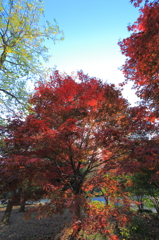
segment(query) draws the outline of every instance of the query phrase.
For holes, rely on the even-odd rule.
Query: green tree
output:
[[[4,110],[3,108],[6,107],[10,109],[13,103],[17,104],[21,102],[25,102],[26,95],[26,80],[28,77],[41,72],[43,68],[42,63],[44,61],[48,61],[49,59],[48,49],[45,45],[45,40],[52,40],[54,44],[58,40],[63,40],[63,34],[60,30],[55,19],[54,25],[45,20],[44,25],[42,21],[44,8],[43,4],[41,0],[0,0],[0,108]]]
[[[148,204],[150,207],[154,207],[155,208],[158,215],[159,215],[159,195],[158,182],[153,179],[152,176],[155,175],[155,171],[154,170],[146,169],[141,169],[141,171],[137,173],[136,173],[131,177],[132,183],[132,184],[128,189],[128,190],[140,204],[138,204],[138,208],[140,212],[141,211],[144,209],[144,203]]]

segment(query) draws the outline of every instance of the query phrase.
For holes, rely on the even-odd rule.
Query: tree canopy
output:
[[[61,76],[57,70],[47,83],[40,82],[34,94],[29,100],[30,106],[30,115],[23,121],[16,119],[9,124],[7,128],[7,133],[2,160],[1,176],[3,176],[2,180],[8,187],[8,175],[13,177],[15,182],[12,188],[17,188],[29,177],[35,184],[40,185],[47,190],[51,203],[46,207],[48,214],[61,211],[66,208],[68,208],[75,213],[75,227],[72,234],[76,236],[81,229],[86,229],[85,221],[90,227],[90,219],[94,213],[94,219],[108,218],[118,210],[108,205],[103,209],[101,213],[96,212],[88,197],[94,188],[98,188],[103,183],[106,189],[110,187],[110,179],[105,177],[109,172],[113,174],[121,168],[122,162],[127,154],[127,148],[129,145],[129,141],[128,137],[130,124],[128,115],[128,103],[122,96],[120,91],[116,89],[112,84],[103,83],[100,79],[92,78],[79,72],[77,76],[77,81],[70,76]],[[123,195],[119,189],[120,184],[112,180],[114,186],[109,193],[112,203],[116,198],[116,194]],[[106,234],[107,228],[97,228],[97,224],[93,224],[91,228],[93,232],[98,230],[102,234]],[[117,218],[124,219],[126,213],[117,212]],[[87,230],[90,230],[88,226]]]

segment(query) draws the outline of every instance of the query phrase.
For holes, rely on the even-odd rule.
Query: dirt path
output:
[[[56,215],[50,218],[44,218],[40,220],[36,220],[36,213],[31,219],[27,220],[24,220],[24,217],[25,213],[19,213],[19,207],[14,207],[11,215],[10,222],[8,225],[0,225],[0,240],[47,240],[51,239],[50,240],[54,239],[57,234],[63,229],[64,229],[66,225],[70,222],[70,217],[68,213],[66,212],[65,214],[61,215]],[[5,208],[0,208],[0,221],[1,221]],[[31,208],[27,205],[27,209]]]

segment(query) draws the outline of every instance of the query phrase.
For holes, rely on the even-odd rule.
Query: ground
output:
[[[37,220],[35,216],[35,214],[31,219],[27,220],[24,220],[24,217],[25,213],[19,213],[19,205],[18,207],[14,207],[14,208],[11,214],[10,223],[7,225],[0,225],[0,240],[51,240],[58,239],[57,236],[61,231],[63,229],[64,229],[70,220],[70,218],[67,211],[65,214],[61,215],[55,215],[51,218],[42,218],[41,220]],[[1,206],[0,211],[0,220],[1,220],[4,213],[5,208],[4,207],[2,208]],[[27,206],[27,211],[30,207],[32,206]]]
[[[68,211],[61,215],[55,215],[50,218],[43,218],[37,221],[35,213],[29,220],[24,220],[25,213],[19,213],[19,206],[14,208],[11,215],[10,222],[8,225],[0,225],[0,240],[59,240],[61,235],[59,234],[62,230],[67,229],[67,227],[71,221]],[[137,213],[136,213],[130,227],[126,228],[124,227],[121,231],[121,240],[159,240],[159,219],[155,213],[150,214],[146,213]],[[93,239],[99,240],[106,239],[101,237],[93,238],[89,236],[84,239],[95,240]],[[5,210],[4,207],[0,207],[0,218],[1,220]],[[63,235],[62,240],[67,240]],[[27,206],[27,210],[33,206]]]

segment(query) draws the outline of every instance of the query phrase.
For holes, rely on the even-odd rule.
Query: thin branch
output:
[[[4,89],[1,89],[0,87],[0,91],[1,91],[15,99],[16,99],[16,101],[22,105],[22,104],[16,96]]]

